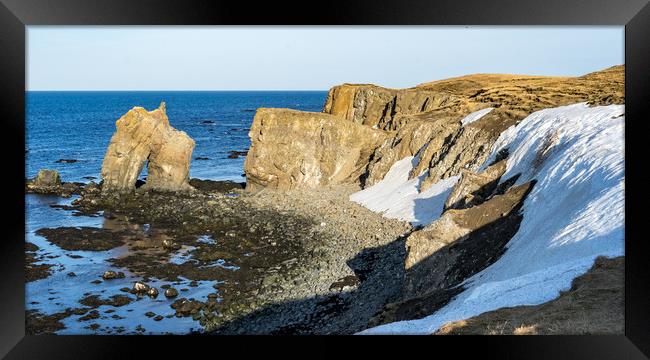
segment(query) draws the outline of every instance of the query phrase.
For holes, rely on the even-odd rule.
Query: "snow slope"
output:
[[[410,156],[396,162],[382,180],[374,185],[351,195],[350,200],[358,203],[373,211],[380,212],[386,217],[408,221],[414,225],[427,225],[440,217],[446,200],[460,176],[453,176],[442,180],[422,193],[419,192],[421,182],[428,176],[428,169],[416,178],[409,180],[409,173],[417,164],[417,158]],[[461,120],[463,126],[476,121],[494,109],[486,108],[471,113]]]
[[[493,108],[489,107],[484,109],[471,113],[461,120],[462,125],[465,126],[469,124],[478,120],[493,110]]]
[[[411,171],[417,164],[416,157],[410,156],[395,163],[381,181],[370,187],[350,195],[350,200],[358,203],[373,211],[382,212],[385,217],[408,221],[415,225],[427,224],[437,219],[441,215],[445,202],[454,186],[460,177],[456,176],[445,179],[435,184],[420,194],[419,189],[421,182],[427,177],[428,169],[419,176],[410,180],[408,178]]]
[[[362,334],[430,334],[447,322],[464,319],[503,307],[540,304],[556,298],[560,291],[568,289],[573,279],[587,271],[599,255],[611,257],[624,255],[624,124],[624,105],[592,107],[580,104],[542,110],[531,114],[519,124],[506,130],[498,139],[486,164],[491,162],[499,150],[508,147],[510,154],[507,163],[507,169],[502,180],[521,172],[518,184],[534,179],[539,180],[523,204],[524,217],[519,230],[508,244],[505,254],[492,265],[465,281],[465,290],[439,311],[422,319],[392,323],[365,330]]]

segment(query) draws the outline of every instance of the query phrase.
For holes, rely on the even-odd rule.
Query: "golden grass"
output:
[[[498,335],[530,335],[619,334],[624,334],[624,257],[610,259],[599,256],[592,268],[585,274],[574,279],[571,289],[561,293],[559,297],[541,305],[504,308],[482,314],[472,318],[444,324],[435,334],[439,335],[463,335],[467,334]]]

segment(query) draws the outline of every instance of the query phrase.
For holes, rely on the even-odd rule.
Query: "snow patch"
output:
[[[589,270],[597,256],[615,257],[624,255],[624,105],[589,107],[585,102],[572,105],[542,110],[531,114],[519,124],[504,131],[495,144],[486,164],[490,163],[501,149],[508,148],[510,153],[504,180],[521,172],[518,184],[534,179],[538,180],[523,205],[523,219],[519,230],[510,241],[503,256],[493,264],[464,282],[465,290],[439,311],[422,319],[391,323],[365,330],[361,334],[431,334],[447,322],[465,319],[503,307],[540,304],[556,298],[560,292],[569,288],[573,279]]]
[[[478,120],[493,110],[495,108],[489,107],[484,109],[471,113],[461,120],[462,126],[465,126],[469,124]]]
[[[417,165],[417,158],[410,156],[396,162],[381,181],[372,186],[358,192],[351,194],[349,199],[373,211],[383,213],[384,217],[408,221],[415,225],[426,225],[437,219],[441,214],[446,200],[460,176],[455,176],[442,180],[423,192],[419,192],[420,185],[428,175],[428,170],[417,177],[409,180],[410,171]]]

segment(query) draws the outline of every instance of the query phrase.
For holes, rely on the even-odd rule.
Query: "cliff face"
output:
[[[299,187],[313,187],[329,185],[345,182],[355,182],[365,172],[370,156],[376,147],[389,137],[389,133],[348,121],[340,117],[321,113],[304,112],[286,109],[266,109],[262,108],[257,110],[249,135],[252,143],[244,164],[248,188],[253,190],[268,187],[286,190]]]
[[[417,163],[409,177],[414,178],[428,170],[427,178],[419,185],[422,192],[439,181],[459,174],[463,169],[475,172],[486,159],[495,141],[503,131],[537,110],[580,102],[601,105],[624,103],[624,66],[617,66],[579,77],[550,77],[492,74],[478,74],[427,83],[406,89],[388,89],[373,85],[360,85],[346,84],[334,87],[329,91],[322,114],[304,113],[298,111],[274,110],[286,118],[285,123],[295,123],[290,126],[271,121],[256,121],[256,130],[251,132],[251,138],[256,145],[248,155],[259,159],[247,159],[245,170],[251,187],[270,186],[279,188],[310,187],[341,182],[357,182],[363,187],[374,185],[383,178],[394,163],[408,156],[416,156]],[[324,132],[338,134],[328,138],[327,146],[361,150],[359,157],[353,153],[350,160],[339,154],[335,158],[310,159],[321,154],[317,148],[324,144],[319,138],[310,133],[311,125],[298,126],[306,118],[321,119],[329,124],[336,124],[337,130],[328,129]],[[274,143],[286,143],[290,138],[293,145],[274,149]],[[373,132],[385,130],[381,142]],[[263,133],[267,136],[263,141],[252,137]],[[328,167],[342,168],[338,170],[323,170]],[[337,173],[329,179],[328,173]],[[350,165],[353,157],[355,166]]]
[[[140,107],[134,107],[116,121],[116,131],[112,137],[103,161],[101,173],[103,181],[102,190],[106,192],[114,191],[119,192],[128,191],[135,188],[135,182],[148,161],[148,170],[147,181],[144,187],[150,189],[175,191],[192,189],[188,182],[190,160],[195,143],[186,133],[175,129],[170,125],[165,110],[165,104],[161,103],[159,108],[149,112]]]
[[[407,115],[425,112],[441,107],[455,100],[455,96],[441,92],[413,89],[400,90],[383,88],[375,85],[364,85],[344,84],[330,89],[322,112],[342,117],[356,123],[387,130],[395,130],[399,125],[393,122],[401,115]]]

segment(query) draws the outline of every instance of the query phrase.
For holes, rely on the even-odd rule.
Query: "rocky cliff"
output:
[[[460,174],[462,169],[474,171],[486,160],[492,146],[502,131],[515,124],[534,111],[580,102],[601,105],[624,103],[624,66],[617,66],[579,77],[553,77],[495,74],[478,74],[427,83],[406,89],[389,89],[367,84],[346,84],[334,87],[329,92],[323,109],[324,119],[337,119],[338,135],[329,138],[328,146],[350,146],[350,139],[355,138],[359,149],[363,148],[362,158],[356,159],[352,170],[338,171],[332,182],[316,180],[323,177],[320,168],[350,168],[350,159],[343,160],[341,156],[308,160],[318,151],[295,156],[304,148],[316,149],[322,145],[318,136],[303,136],[302,132],[310,128],[296,125],[306,118],[317,118],[315,114],[307,115],[298,111],[276,110],[284,116],[290,116],[296,124],[283,127],[283,131],[278,131],[278,122],[256,120],[256,130],[250,133],[255,146],[248,155],[259,159],[246,162],[245,169],[249,183],[255,188],[270,185],[277,188],[310,187],[341,182],[355,182],[363,187],[373,185],[382,179],[394,163],[407,156],[417,156],[417,163],[409,177],[414,178],[428,170],[427,178],[419,185],[422,192],[440,180]],[[287,139],[300,139],[300,145],[294,142],[291,152],[286,144],[274,150],[274,143],[287,143]],[[366,130],[384,130],[383,141],[378,142],[375,132]],[[263,141],[252,137],[261,133],[267,134]],[[265,108],[263,116],[271,111]]]
[[[247,189],[257,189],[268,187],[282,189],[290,189],[298,187],[313,187],[337,184],[344,182],[356,182],[365,171],[371,155],[375,148],[389,137],[390,133],[359,124],[334,115],[320,113],[304,112],[286,109],[268,109],[262,108],[257,110],[250,132],[251,145],[244,166],[247,179]]]
[[[166,112],[165,103],[161,103],[160,107],[152,111],[148,111],[141,107],[134,107],[116,121],[116,131],[112,137],[103,161],[101,173],[103,181],[102,192],[122,192],[135,189],[135,182],[147,163],[147,180],[144,187],[148,189],[174,191],[192,189],[188,182],[191,156],[195,143],[186,133],[175,129],[170,124]]]

